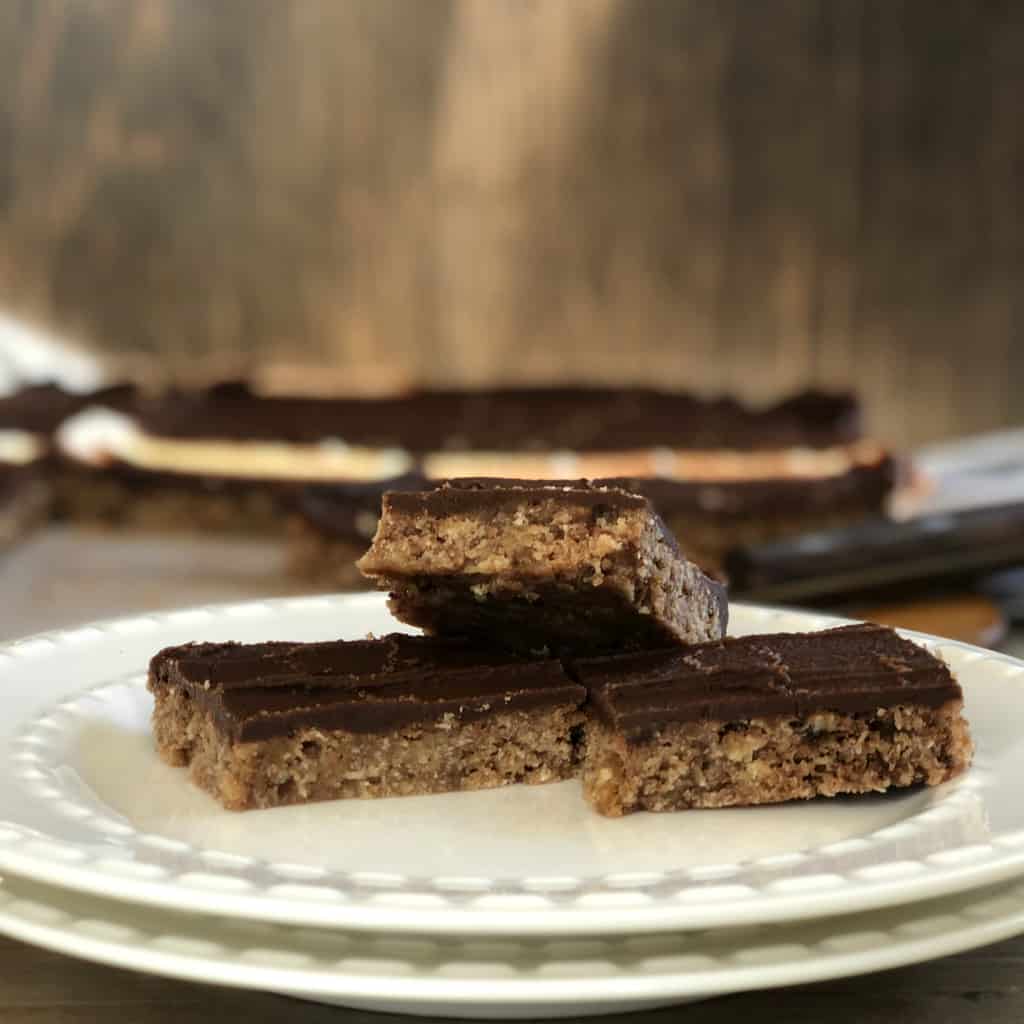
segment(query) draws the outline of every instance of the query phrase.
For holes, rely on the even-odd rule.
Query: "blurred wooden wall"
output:
[[[861,388],[880,433],[902,443],[1024,419],[1024,258],[1024,4],[967,0],[221,0],[4,0],[0,5],[0,303],[74,333],[132,366],[156,355],[176,372],[218,373],[265,364],[330,366],[337,380],[507,381],[570,378],[656,382],[763,398],[811,383]]]

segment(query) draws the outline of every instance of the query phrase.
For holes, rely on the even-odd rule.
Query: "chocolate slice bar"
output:
[[[481,789],[517,783],[546,783],[575,775],[574,738],[583,719],[580,709],[586,692],[568,677],[558,660],[526,661],[477,651],[456,640],[393,634],[379,639],[305,644],[200,643],[164,649],[151,660],[148,685],[155,698],[154,732],[159,753],[170,765],[188,765],[192,780],[228,809],[263,808],[325,799],[382,797]]]
[[[586,798],[603,815],[616,816],[638,810],[662,811],[761,804],[849,793],[877,792],[922,783],[936,786],[968,768],[973,748],[962,710],[962,691],[942,660],[885,627],[863,624],[816,633],[749,636],[680,649],[578,661],[573,674],[589,690],[588,723],[582,777]]]
[[[687,561],[647,499],[627,491],[588,482],[467,479],[449,481],[427,492],[390,492],[385,495],[381,521],[371,547],[358,564],[363,573],[391,592],[389,606],[398,619],[434,634],[463,636],[510,650],[588,655],[598,652],[698,642],[722,637],[728,616],[724,588]]]

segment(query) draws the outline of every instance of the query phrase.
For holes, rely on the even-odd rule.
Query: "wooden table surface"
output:
[[[748,1018],[799,1024],[884,1024],[1017,1024],[1024,1019],[1024,936],[994,946],[930,963],[869,976],[769,992],[753,993],[638,1014],[593,1019],[612,1023],[629,1019],[637,1024],[666,1024],[686,1016],[687,1024],[723,1024]],[[88,1024],[118,1020],[135,1024],[179,1024],[183,1021],[215,1019],[224,1024],[262,1024],[286,1019],[291,1024],[349,1024],[416,1019],[310,1004],[283,997],[211,987],[148,976],[82,962],[0,938],[0,1019],[6,1024]]]
[[[215,544],[207,552],[193,543],[186,558],[181,545],[172,541],[120,541],[53,531],[0,560],[0,640],[42,628],[53,628],[85,620],[201,602],[238,599],[287,592],[275,562],[261,546]],[[768,992],[744,994],[688,1006],[599,1019],[610,1021],[667,1022],[685,1012],[688,1024],[718,1024],[767,1013],[770,1020],[799,1024],[828,1020],[830,1024],[1016,1024],[1024,1020],[1024,940],[1024,935],[993,946],[929,963],[868,976]],[[5,1024],[80,1024],[118,1020],[146,1024],[215,1018],[223,1024],[259,1024],[286,1019],[292,1024],[376,1022],[407,1018],[316,1005],[272,995],[204,986],[95,965],[0,938],[0,1020]],[[1024,637],[1016,633],[1009,644],[1016,654],[1024,654]]]

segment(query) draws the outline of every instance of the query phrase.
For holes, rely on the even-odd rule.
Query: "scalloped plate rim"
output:
[[[251,892],[213,891],[203,887],[136,877],[118,877],[77,864],[45,846],[60,847],[62,839],[43,833],[1,838],[21,826],[5,820],[4,797],[0,794],[0,870],[49,884],[116,899],[211,913],[312,926],[459,935],[556,935],[603,934],[747,925],[827,916],[840,911],[868,910],[992,884],[1024,871],[1024,845],[1008,845],[958,864],[953,857],[907,876],[861,880],[832,889],[767,893],[702,905],[698,899],[691,903],[665,902],[642,906],[570,907],[525,905],[519,909],[486,909],[469,905],[464,898],[445,904],[445,890],[430,889],[430,896],[440,895],[442,906],[402,906],[400,896],[393,906],[343,901],[324,905]],[[151,654],[170,630],[217,622],[239,626],[266,618],[364,609],[380,612],[384,595],[356,594],[237,602],[134,616],[46,633],[0,645],[0,683],[9,669],[7,660],[45,656],[67,644],[76,649],[83,643],[99,643],[113,633],[122,645],[144,642]],[[791,619],[793,628],[814,628],[851,621],[817,613],[734,604],[739,617]],[[977,669],[978,661],[1024,670],[1024,664],[1011,657],[942,638],[902,630],[913,639],[967,653]],[[81,689],[68,684],[59,700],[65,701],[102,686],[101,681]],[[0,764],[7,765],[12,737],[0,735]],[[211,872],[208,861],[200,861],[190,874]],[[103,840],[113,851],[120,840],[110,837]],[[617,887],[620,894],[644,888]],[[217,850],[203,850],[201,854],[217,856]],[[17,848],[29,843],[29,853]],[[333,874],[325,883],[336,885]]]

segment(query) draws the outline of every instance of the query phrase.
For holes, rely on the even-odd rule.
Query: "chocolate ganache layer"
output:
[[[642,735],[667,722],[708,721],[732,722],[778,716],[801,718],[816,712],[867,712],[902,704],[938,707],[949,701],[962,699],[962,691],[943,661],[885,626],[859,624],[812,634],[754,635],[672,649],[574,661],[571,674],[589,690],[589,707],[599,720],[624,733]]]
[[[586,692],[568,677],[557,659],[525,659],[489,653],[453,639],[392,634],[380,639],[299,644],[275,642],[251,645],[231,643],[200,643],[168,648],[156,654],[150,665],[150,688],[180,687],[211,714],[219,729],[236,742],[262,740],[308,728],[379,734],[417,723],[436,723],[450,716],[464,723],[511,711],[580,704]]]

